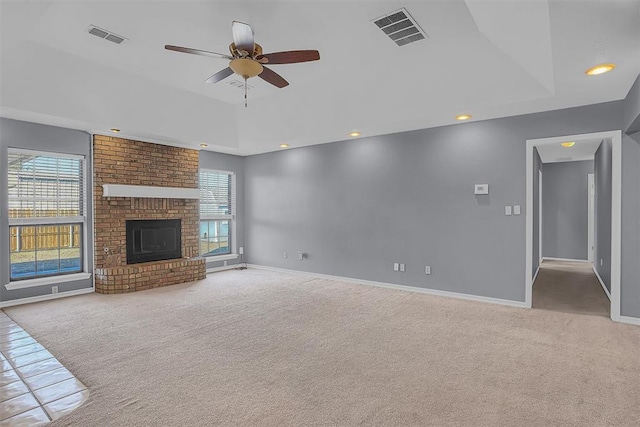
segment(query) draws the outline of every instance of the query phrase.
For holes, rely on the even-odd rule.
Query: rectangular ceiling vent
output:
[[[233,79],[227,82],[231,86],[238,88],[244,89],[244,81],[242,81],[238,79]],[[253,89],[253,86],[249,84],[247,84],[247,89],[249,90]]]
[[[127,40],[126,38],[98,27],[92,25],[87,28],[88,33],[101,38],[117,44],[120,44]]]
[[[426,34],[420,27],[404,7],[398,10],[385,15],[379,18],[374,19],[373,22],[393,41],[399,46],[402,46],[427,38]]]

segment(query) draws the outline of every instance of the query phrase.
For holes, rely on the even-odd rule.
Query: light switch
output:
[[[400,267],[400,272],[405,272],[405,264],[402,264],[401,262]]]
[[[394,271],[399,271],[399,263],[394,263]]]
[[[513,214],[515,215],[519,215],[521,214],[520,205],[514,205],[513,208]]]
[[[512,207],[510,205],[506,205],[508,206],[505,206],[505,215],[510,216],[512,215]]]

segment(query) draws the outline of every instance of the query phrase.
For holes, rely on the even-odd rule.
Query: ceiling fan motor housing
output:
[[[258,56],[262,55],[263,51],[262,46],[254,42],[254,47],[252,52],[247,51],[245,50],[241,50],[236,47],[235,43],[231,43],[229,46],[229,50],[231,54],[234,58],[242,58],[251,57],[255,58]]]

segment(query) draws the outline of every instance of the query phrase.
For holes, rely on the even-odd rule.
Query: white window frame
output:
[[[237,244],[236,221],[237,199],[236,180],[236,176],[235,172],[229,171],[205,168],[199,168],[198,177],[200,177],[200,173],[223,174],[231,176],[231,193],[229,202],[231,206],[230,214],[226,215],[202,215],[199,208],[199,215],[198,230],[202,221],[221,220],[229,220],[230,237],[230,252],[227,254],[208,255],[202,254],[199,255],[207,258],[207,259],[223,261],[224,260],[234,259],[239,256],[236,252]],[[200,190],[200,181],[199,179],[198,189]],[[197,244],[200,251],[200,243]]]
[[[15,280],[11,280],[11,273],[9,277],[10,282],[4,286],[7,290],[19,289],[55,283],[62,283],[70,281],[85,279],[91,277],[88,271],[89,259],[88,261],[87,232],[88,234],[86,217],[87,207],[87,203],[89,195],[87,185],[87,161],[86,156],[73,154],[8,147],[8,155],[13,154],[22,154],[34,156],[38,156],[80,160],[82,167],[82,209],[83,215],[70,217],[44,217],[22,218],[8,218],[8,226],[39,226],[73,224],[81,224],[81,244],[82,262],[80,271],[65,273],[61,273],[43,276],[37,276],[24,279]],[[11,269],[11,262],[9,258],[9,266]]]

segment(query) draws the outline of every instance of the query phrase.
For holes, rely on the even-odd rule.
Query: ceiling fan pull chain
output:
[[[244,76],[244,92],[245,104],[245,108],[247,108],[247,78],[248,77]]]

